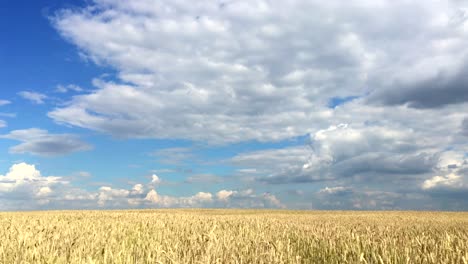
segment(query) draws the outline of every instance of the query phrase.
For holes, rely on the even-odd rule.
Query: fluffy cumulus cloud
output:
[[[159,184],[161,183],[161,179],[155,174],[154,173],[151,177],[151,183],[157,185],[155,184]]]
[[[443,190],[448,191],[468,191],[468,161],[465,155],[452,151],[448,151],[441,156],[439,161],[438,174],[425,180],[421,185],[422,189],[430,192]]]
[[[236,191],[229,191],[223,190],[214,195],[209,192],[199,192],[190,196],[174,196],[161,194],[150,185],[136,184],[131,190],[121,189],[115,189],[106,186],[100,188],[97,195],[97,204],[102,207],[117,207],[124,208],[128,207],[151,208],[166,208],[221,207],[265,208],[281,208],[285,207],[275,195],[267,193],[260,194],[256,193],[252,190]],[[220,197],[219,193],[229,192],[232,194],[228,197]]]
[[[285,208],[285,206],[276,196],[269,193],[257,194],[251,189],[247,189],[242,191],[230,190],[222,190],[216,193],[216,197],[221,204],[226,207],[233,207],[242,208],[246,207],[261,208]]]
[[[45,130],[34,128],[29,129],[11,131],[9,134],[4,135],[0,135],[0,138],[10,139],[20,141],[20,144],[10,148],[10,153],[20,154],[23,153],[29,153],[34,155],[47,156],[57,156],[69,154],[74,152],[90,150],[92,146],[80,140],[77,136],[70,134],[51,134]]]
[[[163,207],[200,207],[204,204],[212,202],[212,193],[200,192],[192,196],[186,197],[173,197],[164,195],[160,195],[154,190],[149,191],[144,200],[154,206]]]
[[[216,193],[215,195],[209,192],[199,192],[190,196],[174,196],[161,194],[149,184],[147,185],[137,184],[131,190],[119,189],[114,189],[110,187],[101,187],[97,196],[99,206],[104,207],[129,207],[152,208],[193,208],[210,207],[223,208],[227,207],[244,208],[284,208],[285,206],[276,196],[270,193],[257,193],[251,189],[243,190],[222,190]]]
[[[425,180],[422,186],[423,189],[430,189],[435,188],[439,186],[451,187],[453,188],[460,187],[462,182],[461,181],[461,176],[458,175],[453,173],[451,173],[445,176],[435,176],[427,180]]]
[[[6,175],[0,175],[0,210],[16,210],[46,208],[58,209],[83,208],[91,209],[102,208],[177,208],[200,207],[240,207],[263,208],[283,208],[284,206],[274,194],[268,193],[257,193],[251,189],[245,190],[221,190],[216,195],[209,192],[198,192],[190,196],[176,196],[161,194],[155,188],[154,177],[149,183],[138,183],[128,188],[115,188],[111,186],[101,186],[96,191],[75,187],[72,182],[66,181],[64,177],[42,176],[40,171],[33,165],[25,163],[13,164]],[[223,192],[229,194],[222,196]]]
[[[69,183],[60,177],[48,176],[42,176],[39,170],[37,170],[35,166],[24,163],[19,163],[13,165],[5,175],[0,175],[0,210],[10,210],[35,209],[39,206],[47,204],[54,198],[56,190],[62,188]]]

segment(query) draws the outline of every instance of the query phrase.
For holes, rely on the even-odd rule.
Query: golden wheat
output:
[[[238,210],[138,210],[134,211],[68,211],[0,213],[0,263],[266,263],[466,263],[468,259],[468,213],[404,212],[325,212]]]

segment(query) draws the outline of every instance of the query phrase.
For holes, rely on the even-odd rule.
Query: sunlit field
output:
[[[130,211],[60,211],[0,213],[0,263],[466,263],[468,259],[468,213],[410,212],[357,212],[226,210],[136,210]]]

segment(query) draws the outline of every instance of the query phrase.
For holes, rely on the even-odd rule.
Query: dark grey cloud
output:
[[[374,175],[369,179],[376,180],[381,180],[381,178],[390,175],[410,175],[412,176],[432,172],[438,161],[438,155],[434,154],[420,153],[416,154],[384,153],[372,152],[370,153],[365,153],[355,157],[351,157],[341,162],[334,164],[333,174],[334,173],[341,176],[353,176],[358,174],[363,175]]]
[[[468,137],[468,118],[465,118],[462,123],[461,128],[461,134]]]
[[[375,91],[369,98],[369,102],[377,102],[389,105],[397,105],[406,104],[410,107],[417,108],[435,108],[444,106],[450,104],[454,104],[468,102],[468,64],[457,70],[455,73],[442,71],[434,73],[434,75],[429,78],[423,80],[410,83],[402,83],[397,81],[391,84],[391,86],[385,89]]]
[[[417,179],[433,172],[439,164],[439,155],[430,143],[419,141],[416,134],[409,130],[394,130],[377,126],[353,127],[345,125],[338,125],[317,132],[311,136],[310,145],[280,149],[267,150],[241,154],[231,159],[232,163],[245,169],[254,168],[256,173],[246,173],[256,177],[258,181],[273,184],[306,183],[334,181],[342,179],[384,183]]]
[[[59,156],[81,151],[86,151],[92,149],[92,146],[80,140],[76,135],[66,134],[51,134],[45,130],[34,128],[30,128],[32,129],[16,130],[12,131],[8,134],[0,136],[0,138],[10,139],[23,142],[10,148],[10,153],[20,154],[23,153],[29,153],[34,155],[47,156]]]

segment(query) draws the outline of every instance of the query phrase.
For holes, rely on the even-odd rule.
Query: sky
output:
[[[99,209],[202,207],[213,208],[269,208],[323,210],[468,210],[468,2],[457,0],[354,0],[346,1],[290,0],[202,0],[198,1],[134,0],[33,1],[17,0],[0,4],[0,147],[0,210]]]

